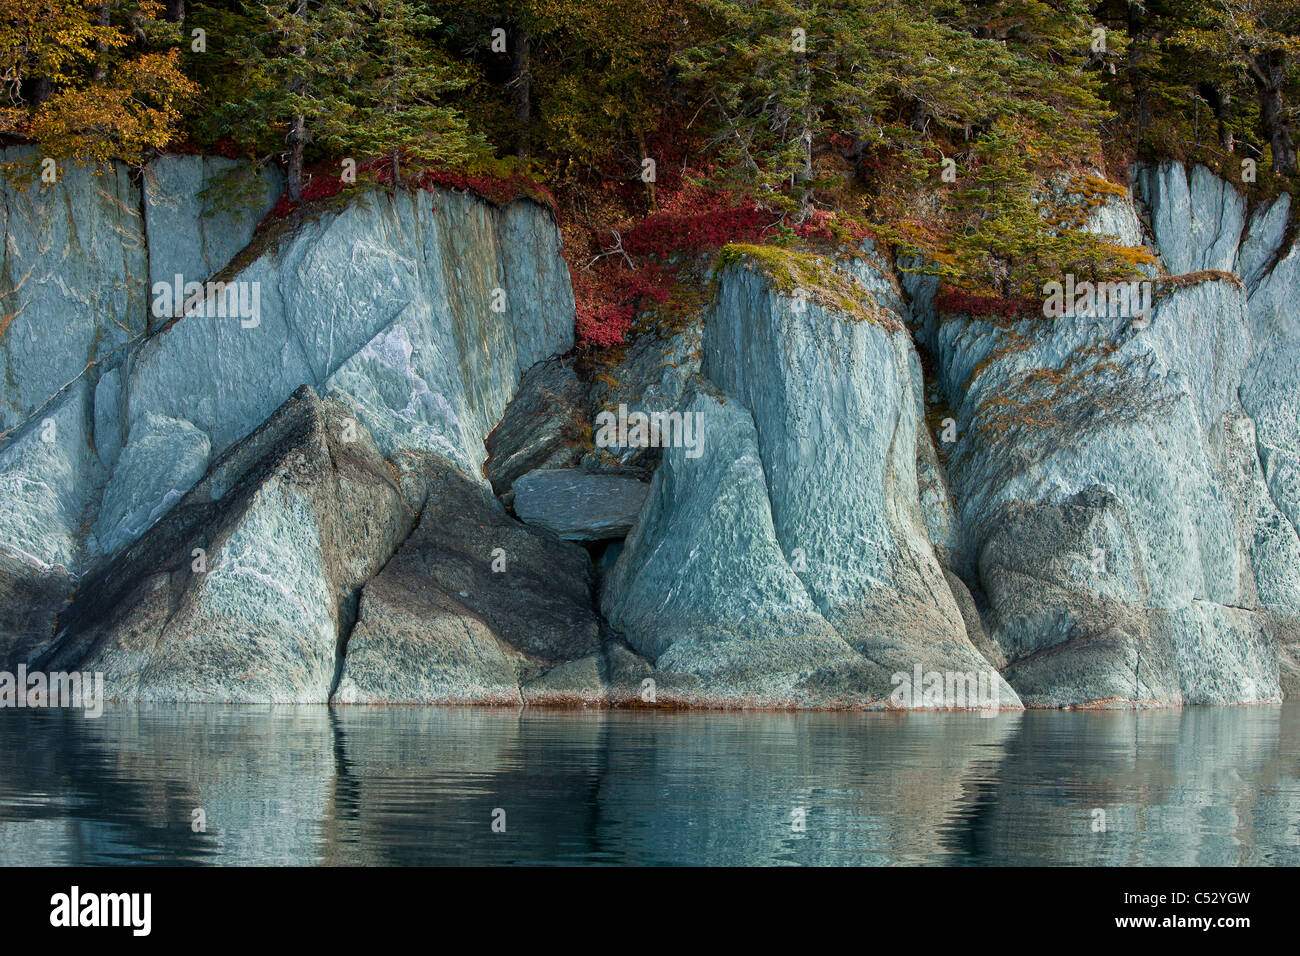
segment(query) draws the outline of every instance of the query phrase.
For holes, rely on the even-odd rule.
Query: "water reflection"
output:
[[[1300,705],[1130,713],[922,714],[902,715],[552,712],[478,709],[173,706],[118,707],[94,721],[73,712],[0,711],[0,864],[100,863],[327,864],[565,863],[730,864],[1068,863],[1090,865],[1183,864],[1300,864]],[[192,827],[201,809],[207,832]]]

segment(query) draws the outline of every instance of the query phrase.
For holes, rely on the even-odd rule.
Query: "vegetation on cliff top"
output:
[[[888,326],[895,323],[890,312],[880,308],[873,294],[823,256],[770,245],[753,245],[736,243],[725,246],[718,257],[717,269],[752,266],[764,274],[771,289],[781,295],[821,304],[857,321],[868,321]]]
[[[469,189],[500,202],[524,194],[550,203],[559,217],[578,296],[578,337],[593,348],[616,345],[646,309],[671,310],[728,243],[851,249],[866,235],[919,258],[966,307],[1011,314],[1049,278],[1067,272],[1100,280],[1131,275],[1145,255],[1091,235],[1080,227],[1113,187],[1133,158],[1171,156],[1204,163],[1255,196],[1296,186],[1297,164],[1292,127],[1300,77],[1300,6],[1292,0],[659,0],[633,4],[610,0],[0,0],[0,136],[34,142],[47,157],[142,162],[165,149],[218,152],[285,166],[290,189],[274,216],[335,197],[355,182]]]

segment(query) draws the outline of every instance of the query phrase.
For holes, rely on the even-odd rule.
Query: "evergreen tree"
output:
[[[698,83],[717,120],[721,179],[743,187],[754,188],[779,205],[783,188],[793,197],[795,220],[802,221],[810,214],[813,195],[813,143],[823,132],[830,90],[823,78],[834,75],[838,50],[827,42],[825,14],[810,0],[701,0],[699,5],[709,18],[708,39],[676,56],[684,79]]]
[[[346,128],[331,134],[330,145],[363,155],[384,154],[390,158],[394,189],[399,184],[402,159],[421,165],[451,165],[487,152],[487,143],[480,134],[473,133],[459,111],[443,103],[444,98],[466,87],[466,76],[420,38],[431,33],[439,24],[437,18],[421,12],[411,0],[361,0],[348,13],[365,20],[371,32],[368,41],[355,51],[348,97],[351,107]]]
[[[444,50],[474,67],[477,80],[466,89],[462,102],[472,124],[521,159],[536,159],[535,166],[549,165],[557,178],[570,182],[593,181],[612,174],[638,178],[653,141],[683,121],[673,113],[686,110],[672,57],[686,37],[697,38],[700,15],[691,0],[647,0],[631,5],[622,0],[514,0],[504,4],[490,0],[433,0],[429,6],[443,21],[438,35]]]
[[[244,4],[248,22],[260,24],[260,29],[235,40],[234,52],[241,74],[242,95],[226,112],[238,122],[239,136],[244,143],[262,143],[276,137],[285,145],[288,197],[295,202],[301,200],[304,178],[306,148],[311,141],[336,139],[347,134],[352,111],[348,93],[349,82],[356,72],[356,51],[362,40],[358,20],[343,0],[266,0]]]
[[[1286,102],[1287,91],[1296,81],[1300,56],[1300,5],[1293,0],[1213,0],[1208,4],[1179,10],[1182,27],[1173,38],[1174,42],[1208,58],[1208,62],[1227,64],[1250,82],[1255,95],[1261,132],[1270,150],[1274,172],[1283,176],[1295,176],[1299,171],[1291,121],[1291,111]]]
[[[903,3],[899,0],[700,0],[715,22],[710,40],[685,51],[677,58],[717,115],[722,175],[740,187],[755,188],[780,207],[783,195],[796,223],[808,218],[817,188],[816,159],[832,138],[846,139],[856,163],[872,156],[895,172],[875,172],[876,210],[885,221],[907,217],[918,202],[931,207],[932,225],[922,251],[957,262],[952,243],[1011,254],[1009,236],[1019,230],[1021,252],[1042,238],[1034,176],[1099,152],[1098,125],[1105,116],[1097,74],[1088,72],[1090,25],[1084,4],[1063,0],[1054,5],[1028,0],[964,5],[936,0]]]
[[[482,127],[490,128],[502,145],[510,147],[518,158],[527,159],[533,151],[533,138],[536,126],[535,93],[537,86],[535,70],[539,55],[544,59],[554,52],[551,41],[560,25],[551,17],[571,0],[510,0],[504,3],[487,0],[431,0],[426,5],[437,18],[449,47],[464,65],[472,61],[479,67],[478,101],[468,105]]]

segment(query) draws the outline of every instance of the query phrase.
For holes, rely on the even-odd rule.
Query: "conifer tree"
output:
[[[351,111],[347,85],[355,72],[356,49],[362,38],[358,31],[359,21],[341,0],[263,0],[243,6],[249,22],[259,25],[257,31],[233,40],[235,59],[242,72],[243,97],[231,104],[228,113],[236,119],[240,138],[247,143],[278,139],[285,147],[288,196],[295,202],[302,198],[306,148],[312,141],[332,139],[346,134]]]
[[[421,164],[452,163],[483,152],[487,145],[481,136],[472,133],[458,111],[442,102],[443,97],[464,87],[464,76],[427,39],[439,22],[410,0],[273,0],[246,6],[246,15],[259,18],[264,27],[238,46],[246,94],[236,106],[246,140],[263,141],[278,135],[286,145],[287,193],[294,202],[301,200],[308,145],[334,154],[358,157],[388,156],[397,182],[403,159]]]
[[[1291,119],[1292,110],[1286,100],[1288,87],[1293,87],[1300,70],[1300,6],[1293,0],[1212,0],[1208,3],[1183,7],[1178,11],[1181,27],[1173,37],[1173,42],[1207,58],[1197,70],[1204,70],[1204,63],[1228,65],[1249,82],[1257,105],[1260,130],[1269,147],[1274,172],[1283,176],[1295,176],[1299,171]],[[1187,80],[1190,86],[1197,75],[1194,69]]]
[[[734,178],[773,192],[788,189],[797,222],[806,218],[815,193],[814,153],[832,133],[854,139],[858,156],[870,150],[898,152],[926,175],[954,143],[974,154],[972,144],[1004,118],[1012,118],[1024,143],[1046,157],[1066,155],[1096,143],[1096,126],[1104,115],[1097,79],[1083,70],[1088,54],[1085,6],[1075,0],[1061,0],[1055,7],[1032,0],[1010,0],[967,8],[940,0],[700,0],[714,20],[710,38],[678,55],[686,78],[695,82],[717,113],[723,164]]]
[[[826,86],[819,77],[831,72],[835,49],[827,44],[821,11],[808,0],[777,0],[768,3],[751,0],[701,0],[699,5],[710,17],[709,38],[675,57],[684,79],[698,83],[715,114],[719,127],[717,138],[724,179],[760,190],[771,202],[780,203],[780,190],[788,188],[796,221],[803,221],[811,211],[813,179],[813,143],[821,133],[827,104]]]
[[[347,127],[331,137],[331,145],[363,155],[387,155],[391,162],[394,189],[400,182],[402,160],[421,165],[450,165],[487,153],[487,144],[481,135],[472,132],[460,112],[444,102],[448,97],[466,87],[466,76],[424,40],[439,24],[438,19],[425,13],[412,0],[359,0],[347,13],[368,25],[369,39],[352,53],[348,99],[351,106]]]

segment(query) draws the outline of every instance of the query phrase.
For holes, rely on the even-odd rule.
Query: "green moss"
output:
[[[791,297],[801,294],[856,321],[868,321],[893,329],[901,327],[889,311],[880,307],[874,295],[849,276],[840,271],[830,260],[822,256],[771,245],[729,244],[721,250],[715,270],[715,275],[730,267],[752,267],[761,272],[768,280],[770,288],[778,294]]]

